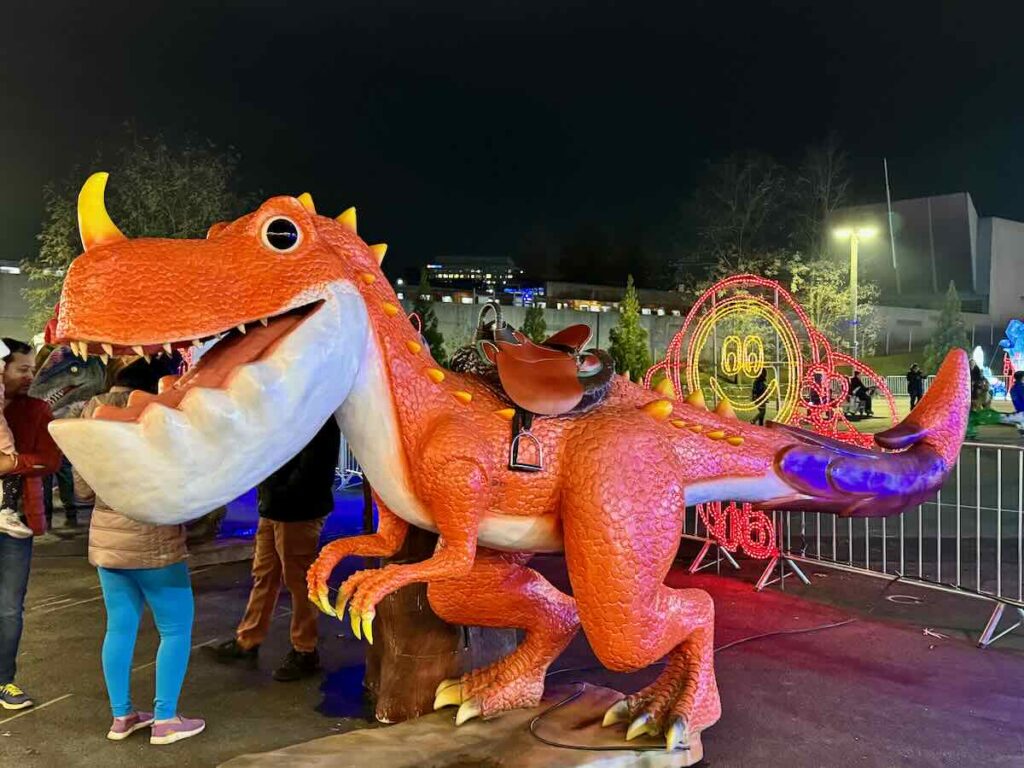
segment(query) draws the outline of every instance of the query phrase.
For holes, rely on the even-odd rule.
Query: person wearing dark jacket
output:
[[[908,392],[910,399],[910,408],[913,409],[923,396],[924,388],[925,375],[915,362],[906,375]]]
[[[267,634],[276,605],[282,580],[291,595],[292,611],[290,632],[292,649],[272,676],[279,681],[294,681],[315,673],[319,668],[317,645],[317,609],[307,598],[306,574],[316,557],[324,518],[333,510],[333,486],[340,448],[340,430],[332,417],[303,450],[258,486],[259,523],[256,534],[252,569],[253,583],[245,613],[236,630],[235,638],[207,649],[217,661],[228,662],[240,661],[256,666],[259,648]]]

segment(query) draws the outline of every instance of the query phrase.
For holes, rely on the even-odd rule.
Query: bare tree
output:
[[[696,216],[698,247],[703,261],[714,263],[728,270],[732,265],[748,261],[753,253],[772,251],[782,245],[786,228],[784,218],[788,185],[785,170],[771,158],[763,155],[749,153],[731,156],[710,166],[708,175],[696,192]]]
[[[807,149],[792,186],[794,219],[793,224],[794,246],[812,260],[820,259],[827,254],[828,220],[835,211],[845,203],[850,180],[846,153],[842,150],[836,135],[831,133],[822,143]]]

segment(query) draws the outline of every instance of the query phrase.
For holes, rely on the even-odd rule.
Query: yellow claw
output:
[[[362,616],[362,631],[365,638],[370,645],[373,645],[372,623],[375,616],[375,612],[371,610]]]
[[[320,608],[321,611],[328,615],[333,617],[337,615],[333,608],[330,605],[328,589],[325,583],[319,587],[317,600],[315,601]]]
[[[456,716],[455,726],[459,726],[472,719],[481,716],[482,709],[477,699],[473,698],[463,702],[460,706]]]
[[[342,621],[349,598],[339,589],[337,600],[335,606],[335,616]]]
[[[626,737],[627,741],[632,740],[639,736],[644,734],[657,735],[659,731],[657,724],[650,713],[645,713],[634,719],[627,730]]]
[[[362,636],[360,618],[360,613],[359,615],[353,606],[350,610],[350,621],[352,630],[356,638],[361,640]]]
[[[688,748],[689,736],[688,728],[685,721],[682,717],[676,716],[672,720],[670,725],[666,733],[666,750],[671,751],[680,748]]]
[[[462,692],[462,686],[459,678],[443,679],[436,689],[433,709],[437,710],[447,706],[457,705],[461,705],[463,701]]]
[[[629,708],[626,699],[621,699],[609,708],[606,712],[602,723],[602,727],[606,727],[628,719]]]

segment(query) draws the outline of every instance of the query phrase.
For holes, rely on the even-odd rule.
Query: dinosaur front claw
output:
[[[433,709],[437,710],[447,706],[458,705],[463,704],[462,685],[460,678],[443,679],[436,689]]]
[[[459,726],[470,720],[480,716],[482,713],[482,708],[479,700],[475,698],[471,698],[461,704],[456,715],[455,725]]]
[[[369,644],[373,645],[372,626],[372,622],[376,614],[372,610],[364,614],[358,613],[353,606],[350,610],[350,621],[353,633],[357,639],[363,639],[364,635]]]

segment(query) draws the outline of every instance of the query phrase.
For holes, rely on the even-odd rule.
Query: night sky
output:
[[[1024,219],[1024,43],[1019,2],[625,2],[453,2],[449,0],[334,0],[330,2],[225,2],[201,7],[184,2],[54,2],[8,3],[0,27],[0,225],[4,234],[0,258],[20,258],[33,250],[41,216],[41,186],[83,163],[129,119],[142,134],[160,132],[173,141],[187,133],[236,147],[242,156],[242,184],[265,195],[312,192],[322,213],[358,205],[361,233],[370,241],[387,240],[395,267],[418,264],[444,254],[511,254],[531,228],[560,233],[594,222],[633,232],[664,226],[687,197],[706,162],[738,150],[760,150],[787,161],[834,129],[851,155],[858,201],[884,198],[881,157],[889,157],[894,198],[968,190],[982,214]]]

